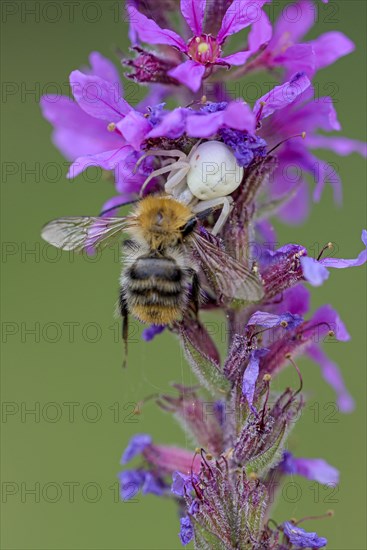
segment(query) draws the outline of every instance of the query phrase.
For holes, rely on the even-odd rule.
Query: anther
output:
[[[266,382],[270,382],[272,378],[272,376],[268,373],[263,376],[263,381]]]
[[[335,247],[333,247],[333,243],[329,242],[321,249],[320,253],[317,258],[317,260],[318,262],[321,258],[323,254],[326,250],[331,250]]]
[[[250,472],[248,476],[250,480],[255,481],[259,478],[258,477],[256,473],[254,472]]]
[[[281,321],[280,325],[284,328],[285,328],[289,325],[288,324],[284,319],[283,321]]]
[[[110,132],[114,132],[116,128],[116,124],[112,122],[108,124],[107,129]]]

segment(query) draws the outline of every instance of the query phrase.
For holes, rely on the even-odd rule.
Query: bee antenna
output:
[[[99,217],[103,217],[105,215],[110,212],[118,209],[122,207],[123,206],[125,206],[133,204],[139,202],[139,199],[135,199],[133,200],[128,202],[124,202],[120,204],[114,206],[102,211],[99,215]]]

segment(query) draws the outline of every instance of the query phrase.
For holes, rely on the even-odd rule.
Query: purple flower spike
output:
[[[190,516],[186,516],[180,519],[180,532],[179,534],[182,545],[186,545],[190,543],[193,538],[194,534],[194,532],[191,521],[189,517]]]
[[[290,542],[294,545],[299,548],[312,548],[312,549],[325,547],[327,543],[327,539],[322,537],[318,537],[317,533],[313,532],[307,532],[303,529],[297,526],[290,522],[285,522],[283,525],[284,533]]]
[[[152,325],[142,331],[142,338],[146,341],[148,342],[152,340],[158,335],[162,333],[165,329],[167,325]]]
[[[255,390],[255,388],[259,373],[259,368],[260,358],[264,356],[269,351],[265,349],[259,349],[252,352],[252,353],[244,374],[242,388],[242,393],[246,398],[249,406],[252,407]]]
[[[137,434],[131,438],[129,443],[123,455],[121,460],[121,464],[125,464],[132,460],[136,456],[142,453],[147,446],[151,445],[153,439],[147,434]]]
[[[284,472],[288,474],[299,475],[324,485],[335,485],[339,483],[339,473],[337,469],[327,463],[325,460],[321,459],[295,458],[290,452],[286,451],[283,456],[283,460],[280,466]]]

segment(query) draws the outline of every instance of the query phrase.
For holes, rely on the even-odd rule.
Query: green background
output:
[[[189,384],[195,383],[173,336],[164,334],[151,343],[131,342],[128,370],[121,369],[122,345],[116,339],[117,322],[113,315],[120,265],[110,250],[97,261],[58,255],[39,240],[40,227],[48,220],[58,216],[97,213],[104,200],[113,195],[113,187],[105,180],[89,181],[81,175],[76,182],[65,181],[66,163],[50,141],[51,126],[41,118],[38,102],[42,92],[67,91],[68,73],[86,63],[90,52],[96,50],[115,59],[116,48],[127,50],[127,25],[118,21],[118,2],[76,2],[74,17],[63,2],[2,2],[3,18],[2,78],[6,85],[2,103],[2,238],[7,255],[3,257],[2,319],[3,339],[2,385],[2,549],[179,549],[177,512],[174,503],[148,495],[130,503],[118,502],[116,478],[121,454],[132,434],[147,431],[158,442],[192,447],[171,417],[149,402],[139,417],[130,416],[133,404],[150,394],[167,390],[171,381]],[[334,270],[324,287],[312,290],[313,307],[331,302],[339,311],[353,337],[352,342],[327,345],[328,354],[339,363],[358,407],[352,415],[333,414],[334,395],[320,376],[319,368],[307,360],[299,361],[310,400],[292,437],[291,446],[299,456],[323,457],[342,471],[339,491],[334,494],[298,477],[282,496],[272,516],[279,522],[293,516],[317,515],[332,507],[336,513],[334,518],[305,524],[330,539],[328,549],[366,549],[365,522],[365,344],[366,324],[365,273],[363,269]],[[364,140],[366,125],[365,32],[366,2],[347,0],[320,6],[319,20],[310,37],[334,29],[342,30],[356,42],[357,51],[316,75],[321,96],[333,90],[344,135]],[[361,251],[360,232],[365,223],[366,179],[364,161],[356,155],[341,159],[324,151],[323,158],[336,163],[344,184],[344,208],[335,208],[329,187],[303,227],[279,226],[279,243],[300,242],[307,246],[331,240],[338,243],[341,257],[354,257]],[[286,372],[277,380],[277,388],[296,381],[294,373]],[[128,86],[128,99],[135,102],[135,87]],[[26,414],[26,409],[37,408],[40,415]],[[34,8],[41,10],[39,19],[28,11]],[[74,419],[68,415],[74,401]],[[36,336],[26,331],[35,327]],[[36,487],[36,495],[26,492]],[[36,174],[25,173],[35,167]]]

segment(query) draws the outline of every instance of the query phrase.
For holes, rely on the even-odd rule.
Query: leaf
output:
[[[231,546],[230,546],[219,539],[216,535],[212,533],[201,525],[198,521],[193,521],[194,527],[194,532],[195,550],[236,550]],[[191,519],[194,520],[193,516]]]
[[[258,476],[263,476],[264,475],[281,460],[285,440],[288,434],[287,425],[285,421],[277,438],[271,447],[265,451],[257,455],[246,463],[245,469],[247,475],[253,472]]]
[[[185,330],[181,330],[181,336],[186,356],[194,372],[202,384],[216,397],[219,393],[227,393],[230,389],[230,384],[223,374],[220,370],[219,365],[202,352],[194,343]]]

